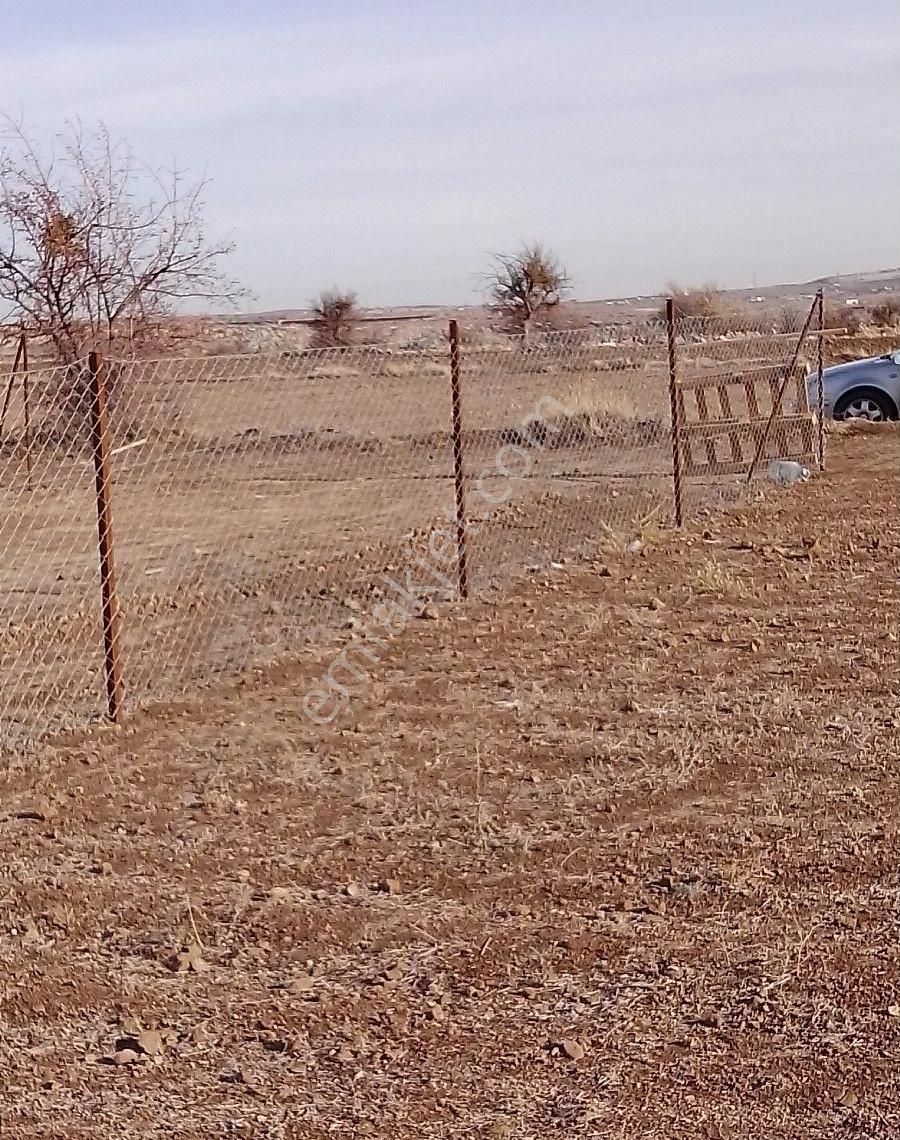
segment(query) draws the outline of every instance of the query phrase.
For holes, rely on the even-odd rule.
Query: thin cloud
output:
[[[896,258],[900,232],[896,211],[883,209],[884,187],[900,180],[900,127],[895,116],[900,37],[900,8],[875,0],[860,6],[879,20],[837,21],[830,0],[786,6],[762,0],[751,11],[695,0],[672,9],[639,0],[621,7],[572,0],[550,19],[543,4],[461,3],[453,8],[384,4],[308,5],[301,15],[285,3],[261,4],[250,22],[244,9],[195,5],[187,31],[163,34],[130,12],[97,39],[93,16],[63,44],[23,33],[0,46],[0,109],[21,110],[40,133],[48,134],[68,117],[105,122],[150,161],[177,160],[211,174],[210,221],[239,244],[234,267],[268,306],[295,304],[326,282],[340,279],[372,303],[467,300],[486,251],[523,237],[545,238],[569,261],[582,295],[648,291],[674,275],[740,282],[752,274],[799,277]]]

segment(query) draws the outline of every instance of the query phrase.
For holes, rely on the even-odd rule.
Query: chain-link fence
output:
[[[445,350],[400,351],[371,347],[71,366],[27,372],[28,416],[24,383],[11,386],[0,456],[4,517],[0,526],[0,591],[5,601],[0,658],[0,739],[8,747],[115,712],[189,693],[221,677],[300,656],[309,641],[339,645],[390,607],[420,614],[466,590],[483,596],[522,571],[638,536],[646,527],[734,493],[752,465],[772,455],[807,457],[814,424],[805,396],[810,326],[791,330],[697,322],[674,313],[671,319],[491,341],[451,331]],[[468,581],[461,581],[460,554],[467,561]]]

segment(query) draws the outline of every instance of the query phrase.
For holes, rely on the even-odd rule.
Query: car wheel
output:
[[[883,422],[896,417],[896,412],[888,396],[876,389],[860,389],[847,393],[838,400],[834,409],[834,418],[838,420],[861,419],[871,422]]]

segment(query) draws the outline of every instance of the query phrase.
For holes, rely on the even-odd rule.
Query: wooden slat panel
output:
[[[698,409],[699,420],[704,423],[713,422],[717,422],[711,419],[706,394],[706,389],[703,387],[697,387],[694,391]],[[707,438],[705,442],[705,447],[707,463],[711,465],[716,463],[717,457],[715,440]]]
[[[809,395],[806,382],[806,377],[802,369],[798,369],[795,376],[796,390],[796,411],[801,414],[810,411],[809,399]]]
[[[735,421],[727,383],[722,383],[717,386],[717,393],[724,421]],[[736,425],[729,434],[729,439],[732,461],[736,463],[742,462],[741,435],[740,430]]]
[[[695,477],[743,474],[747,472],[754,452],[765,432],[768,418],[762,417],[742,425],[739,421],[712,421],[685,425],[686,476]],[[811,416],[780,416],[773,421],[761,459],[765,461],[776,458],[810,459],[815,455],[814,427]],[[732,460],[709,459],[709,442],[727,437],[732,446]],[[696,456],[699,447],[707,454],[705,462]],[[735,433],[741,433],[736,444]]]
[[[751,420],[759,418],[760,414],[760,409],[753,380],[745,377],[744,382],[744,386],[748,409]]]
[[[721,384],[733,386],[744,385],[748,381],[769,383],[771,379],[783,374],[783,370],[776,367],[769,366],[757,368],[733,367],[728,370],[719,370],[706,373],[701,372],[683,377],[680,382],[682,387],[686,390],[701,388],[707,389],[716,388]]]
[[[768,422],[768,417],[761,416],[749,422],[733,421],[710,421],[706,423],[692,423],[685,426],[686,433],[697,440],[726,438],[733,430],[738,430],[744,435],[758,440]],[[810,416],[784,416],[778,418],[775,422],[787,427],[792,432],[803,430],[801,426],[811,422]]]

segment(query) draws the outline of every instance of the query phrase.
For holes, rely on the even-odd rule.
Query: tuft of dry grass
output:
[[[746,582],[732,569],[713,557],[709,557],[696,568],[693,578],[694,585],[698,593],[734,600],[746,599],[749,592]]]
[[[600,420],[612,418],[624,420],[633,420],[638,418],[638,412],[633,395],[625,387],[602,386],[587,378],[580,377],[567,389],[562,402],[572,415],[583,415]]]

